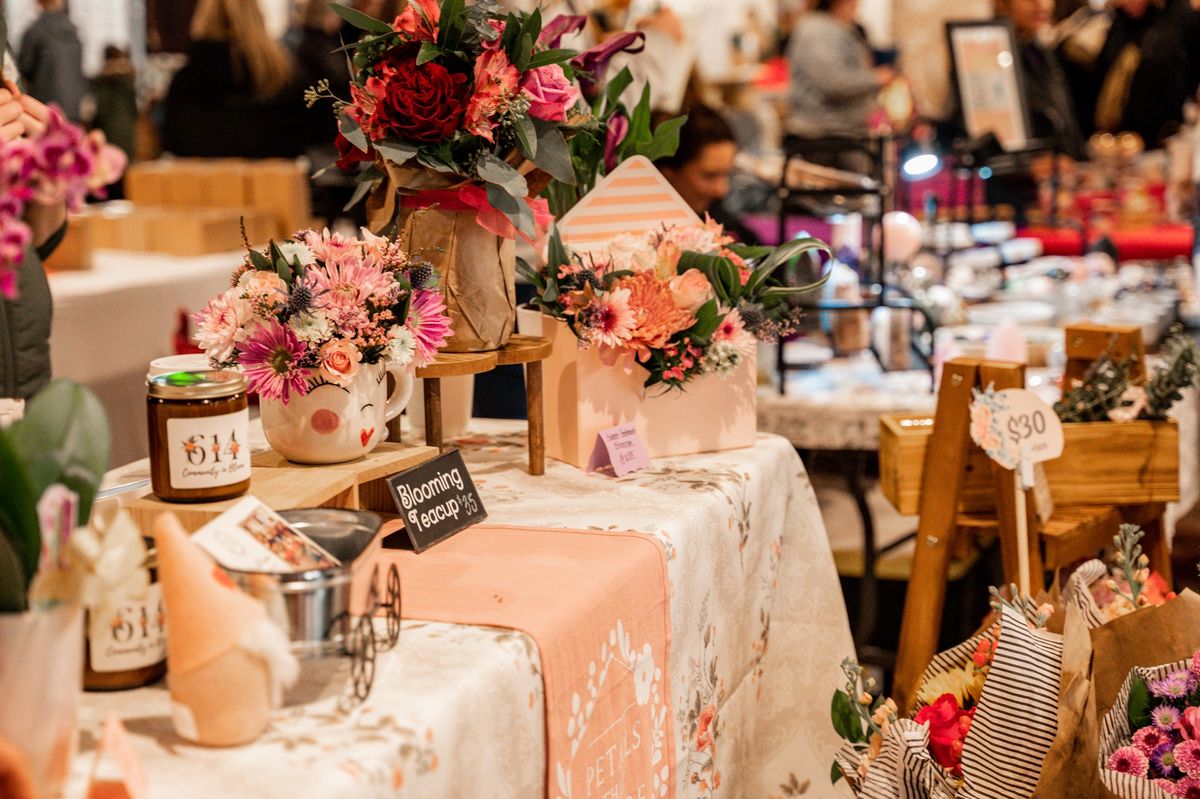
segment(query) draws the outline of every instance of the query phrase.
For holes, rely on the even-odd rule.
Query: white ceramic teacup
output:
[[[289,460],[300,463],[325,464],[349,461],[367,454],[388,437],[386,423],[402,412],[412,395],[414,380],[411,367],[392,366],[381,362],[361,367],[349,386],[341,386],[321,379],[317,370],[310,370],[309,391],[305,396],[292,396],[287,403],[260,397],[261,418],[266,437],[272,448]],[[389,372],[394,376],[396,384],[390,396],[386,394],[386,377]]]

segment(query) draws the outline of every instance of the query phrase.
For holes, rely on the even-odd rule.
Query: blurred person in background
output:
[[[757,236],[726,208],[724,202],[729,194],[738,146],[732,128],[716,110],[702,105],[693,105],[686,110],[687,120],[681,129],[678,149],[674,155],[657,160],[655,164],[688,205],[702,218],[707,215],[723,225],[728,233],[743,243],[758,244]],[[651,123],[656,126],[674,115],[656,111]]]
[[[65,116],[77,124],[81,119],[83,100],[88,88],[82,69],[82,46],[76,29],[65,10],[65,0],[37,0],[42,12],[26,30],[21,40],[17,63],[28,93],[43,103],[54,103],[60,106]]]
[[[1173,133],[1182,119],[1184,103],[1195,94],[1200,83],[1200,16],[1188,0],[1116,0],[1111,28],[1092,70],[1099,87],[1094,113],[1096,130],[1113,132],[1132,131],[1142,136],[1148,149],[1159,148],[1163,139]]]
[[[104,61],[99,74],[91,81],[91,89],[94,102],[94,114],[90,127],[103,131],[107,141],[121,148],[132,163],[135,153],[135,134],[138,112],[133,65],[125,51],[113,45],[107,45],[104,51]]]
[[[1061,152],[1078,161],[1086,157],[1085,143],[1078,124],[1067,79],[1056,53],[1042,43],[1053,22],[1054,0],[996,0],[996,14],[1012,23],[1016,35],[1021,61],[1021,74],[1024,93],[1032,125],[1031,133],[1033,137],[1053,140]]]
[[[199,0],[192,18],[186,64],[173,77],[165,102],[163,149],[178,156],[207,157],[294,157],[303,151],[305,111],[303,82],[284,46],[268,34],[258,3],[247,0]]]
[[[789,131],[808,137],[839,135],[864,137],[868,132],[868,122],[880,90],[894,78],[895,72],[891,66],[873,67],[870,50],[856,21],[858,0],[816,0],[813,10],[802,15],[789,39],[788,50],[792,84],[791,89]]]

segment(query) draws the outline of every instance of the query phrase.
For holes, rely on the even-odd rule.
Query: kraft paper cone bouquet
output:
[[[175,731],[183,738],[204,745],[225,746],[244,744],[257,738],[268,726],[271,710],[280,704],[283,689],[298,677],[299,665],[289,650],[286,633],[269,620],[265,607],[238,588],[208,554],[192,541],[173,514],[162,514],[154,525],[159,574],[170,635],[167,642],[168,680]]]

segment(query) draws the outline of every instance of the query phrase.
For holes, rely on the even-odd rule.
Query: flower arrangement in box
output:
[[[21,138],[0,144],[0,286],[0,295],[13,300],[16,295],[16,273],[32,240],[32,234],[24,219],[26,206],[32,202],[51,204],[65,201],[69,210],[78,210],[88,193],[102,194],[105,187],[118,179],[125,167],[126,157],[120,149],[106,143],[103,134],[97,130],[88,133],[67,121],[56,107],[50,106],[44,130],[38,136]]]
[[[639,50],[643,37],[640,33],[621,34],[585,52],[560,47],[562,38],[583,28],[583,16],[560,16],[544,23],[540,11],[504,13],[492,0],[413,0],[393,22],[376,20],[343,5],[332,8],[366,34],[347,49],[353,52],[348,100],[338,97],[324,81],[307,93],[309,103],[332,98],[339,121],[339,167],[349,170],[364,162],[354,203],[369,194],[368,221],[377,232],[394,223],[408,234],[412,243],[439,254],[454,332],[451,348],[456,351],[495,349],[507,340],[515,313],[515,234],[531,238],[551,220],[547,201],[537,196],[553,182],[554,212],[561,213],[594,182],[601,165],[636,153],[655,158],[675,152],[682,118],[651,128],[648,88],[632,114],[618,100],[632,79],[625,69],[607,87],[603,79],[609,59],[618,52]]]
[[[412,370],[431,362],[449,335],[449,322],[437,283],[438,276],[428,262],[409,254],[400,243],[363,231],[361,240],[305,229],[290,240],[270,243],[264,252],[248,248],[247,258],[233,273],[232,286],[195,315],[198,341],[215,367],[239,368],[245,373],[249,391],[260,395],[267,438],[282,455],[307,462],[323,462],[320,451],[338,461],[363,455],[385,438],[384,423],[400,413],[412,388]],[[386,371],[392,373],[398,386],[385,403],[383,385]],[[282,437],[285,426],[301,439],[287,444]]]
[[[719,224],[710,219],[697,225],[665,226],[642,235],[617,236],[603,250],[583,256],[567,251],[555,235],[551,239],[547,264],[540,270],[521,264],[522,273],[535,285],[534,305],[570,326],[583,350],[595,345],[608,364],[627,354],[646,370],[645,388],[681,389],[690,381],[705,374],[729,375],[754,349],[756,341],[776,341],[794,330],[800,311],[788,302],[788,297],[820,287],[825,279],[802,286],[787,286],[776,273],[794,258],[822,255],[830,259],[829,247],[813,238],[794,240],[778,248],[745,247],[734,243]]]
[[[83,607],[103,614],[126,599],[140,597],[149,583],[143,537],[128,517],[111,505],[96,510],[93,503],[109,458],[109,429],[104,410],[95,396],[77,384],[58,379],[30,399],[22,417],[0,432],[0,603],[0,696],[0,739],[7,739],[24,753],[39,795],[55,795],[65,782],[75,745],[75,719],[83,672]]]

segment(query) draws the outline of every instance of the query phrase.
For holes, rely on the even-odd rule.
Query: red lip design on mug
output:
[[[367,447],[375,432],[375,428],[373,428],[360,430],[360,438],[363,448]]]

